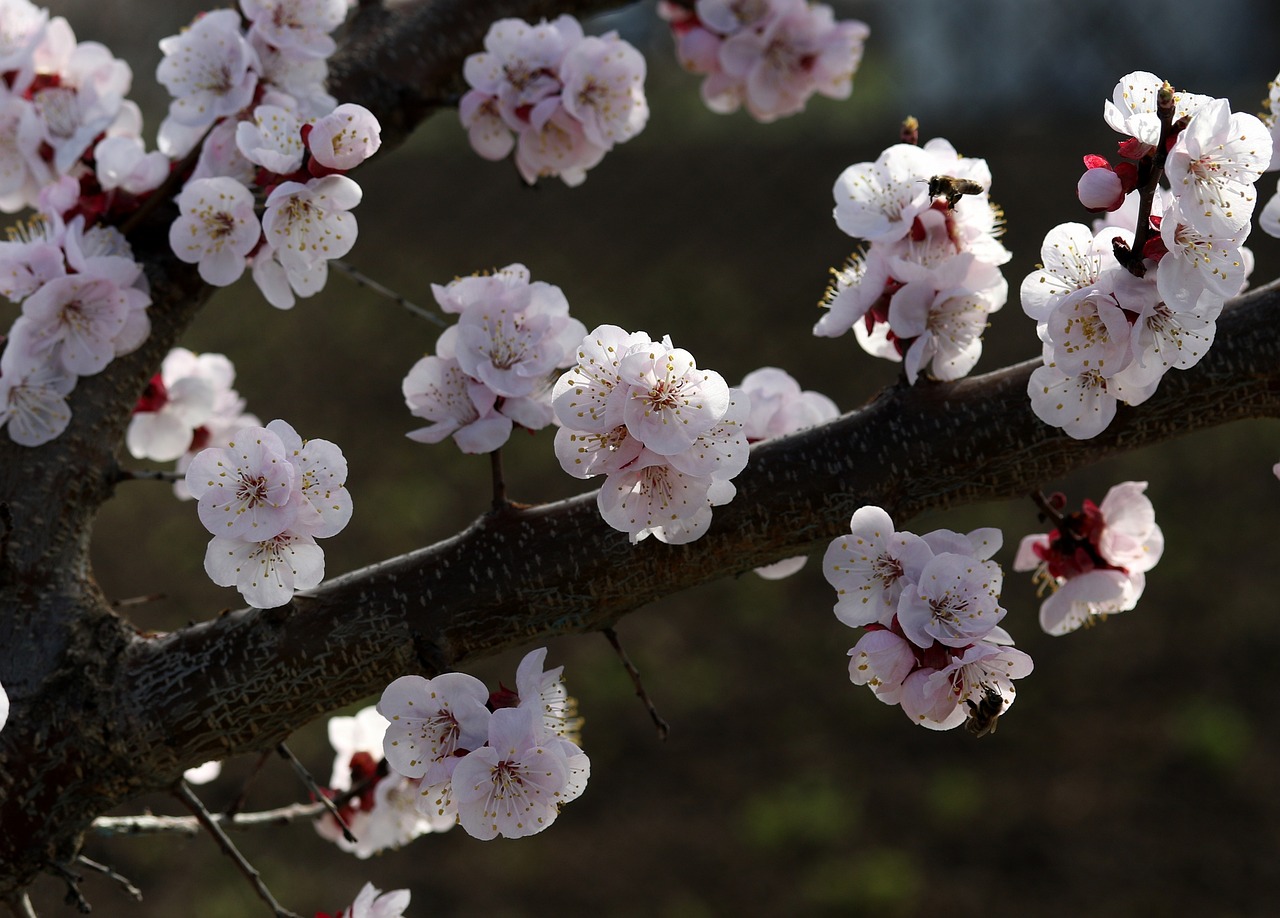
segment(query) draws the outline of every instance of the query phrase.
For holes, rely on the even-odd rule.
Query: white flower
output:
[[[199,517],[207,529],[217,536],[233,540],[250,538],[250,545],[257,545],[282,533],[292,524],[298,513],[298,505],[290,502],[297,475],[279,435],[265,428],[249,427],[239,432],[230,447],[205,449],[193,460],[187,471],[186,480],[190,492],[199,502]],[[241,558],[245,551],[237,549],[233,557]]]
[[[215,780],[221,774],[222,764],[219,760],[213,760],[192,768],[185,770],[182,778],[189,784],[201,785]]]
[[[1116,85],[1112,99],[1104,104],[1104,118],[1107,124],[1117,131],[1135,138],[1143,145],[1153,147],[1159,142],[1160,124],[1157,112],[1157,96],[1164,81],[1150,72],[1136,71],[1125,75]],[[1174,120],[1190,116],[1211,100],[1208,96],[1174,91]]]
[[[160,40],[160,49],[165,55],[157,69],[156,78],[174,97],[158,137],[159,150],[172,157],[180,157],[190,150],[204,129],[220,118],[236,114],[250,103],[257,85],[257,57],[240,32],[240,15],[233,10],[223,9],[202,14],[183,33]]]
[[[308,181],[305,185],[295,182],[282,182],[268,197],[262,223],[265,235],[282,265],[308,267],[325,260],[340,258],[349,252],[357,236],[356,219],[348,212],[360,203],[362,193],[359,185],[345,176],[331,175]]]
[[[315,121],[307,138],[307,146],[316,162],[329,169],[346,171],[354,168],[376,152],[381,143],[379,122],[368,109],[353,103],[345,103],[338,106],[331,112]]]
[[[131,311],[140,302],[150,302],[141,291],[118,287],[113,281],[76,274],[53,279],[29,296],[23,303],[23,317],[31,323],[26,330],[33,353],[48,353],[50,359],[77,375],[92,375],[101,371],[117,355],[116,339],[124,330]]]
[[[1253,185],[1269,165],[1271,157],[1271,135],[1259,119],[1249,114],[1231,112],[1229,101],[1218,98],[1200,108],[1177,138],[1166,159],[1166,173],[1186,221],[1206,235],[1223,236],[1233,235],[1248,226],[1257,199]]]
[[[69,424],[71,413],[65,399],[75,386],[76,376],[57,363],[30,354],[19,337],[11,336],[0,359],[0,426],[7,426],[9,436],[14,442],[24,446],[38,446],[59,436]]]
[[[459,753],[479,748],[489,736],[490,711],[485,707],[490,694],[480,681],[464,673],[445,673],[430,679],[412,675],[399,678],[388,686],[377,705],[378,712],[389,721],[382,746],[389,766],[398,773],[410,778],[422,778],[427,786],[449,777],[450,761]]]
[[[897,608],[897,617],[906,637],[918,646],[926,648],[936,642],[952,647],[964,647],[983,639],[1006,613],[998,604],[1003,575],[998,565],[991,561],[978,561],[966,555],[943,553],[932,557],[921,570],[916,586],[904,590]]]
[[[240,153],[248,160],[277,175],[288,175],[298,170],[303,164],[304,147],[300,133],[301,123],[295,112],[277,105],[261,104],[254,108],[251,121],[240,121],[236,127],[235,143]]]
[[[607,435],[624,422],[623,415],[629,388],[621,379],[620,366],[622,359],[635,346],[652,344],[651,340],[645,332],[629,333],[617,326],[603,325],[594,329],[579,343],[576,354],[578,362],[558,378],[552,393],[553,407],[561,425],[575,430]]]
[[[833,419],[840,414],[833,400],[818,392],[810,390],[802,391],[798,382],[785,371],[775,367],[763,367],[749,373],[744,377],[740,387],[750,399],[750,412],[744,424],[747,439],[753,442],[783,435]]]
[[[892,705],[900,702],[903,682],[916,666],[915,654],[911,644],[898,634],[885,628],[867,631],[849,653],[849,674],[852,684],[869,686],[881,702]]]
[[[324,579],[324,553],[311,536],[296,533],[287,529],[269,538],[259,541],[248,541],[238,538],[215,536],[208,545],[205,558],[205,571],[213,582],[220,586],[236,587],[248,604],[256,608],[275,608],[288,603],[296,592],[313,588]]]
[[[851,534],[834,540],[829,546],[823,558],[823,573],[839,597],[834,609],[836,616],[849,627],[860,627],[874,623],[888,625],[906,588],[913,583],[932,555],[932,550],[920,537],[908,532],[895,532],[892,520],[882,508],[866,505],[855,512],[850,520]]]
[[[700,435],[711,429],[726,414],[730,401],[729,388],[720,374],[710,370],[699,370],[693,357],[688,351],[657,342],[634,350],[619,363],[619,378],[631,388],[623,410],[623,419],[630,432],[656,453],[667,456],[689,449]]]
[[[569,762],[559,740],[541,724],[539,712],[531,708],[505,708],[495,711],[489,721],[488,744],[469,753],[456,765],[452,780],[460,825],[469,835],[486,840],[501,835],[510,839],[539,833],[554,821],[569,787]]]
[[[336,44],[329,34],[345,21],[347,10],[346,0],[239,0],[244,15],[251,23],[250,34],[259,37],[266,43],[294,56],[309,58],[327,58],[333,54]]]
[[[218,177],[193,180],[187,183],[177,200],[181,214],[170,227],[170,246],[179,259],[188,263],[197,263],[200,277],[214,286],[227,286],[239,278],[243,272],[247,257],[259,241],[262,230],[255,212],[253,194],[235,179]]]
[[[402,383],[402,393],[412,414],[434,423],[411,432],[406,436],[419,442],[436,443],[451,435],[462,452],[474,454],[491,452],[501,447],[509,437],[513,426],[512,419],[495,411],[496,393],[471,379],[462,369],[456,360],[427,355],[412,367]]]
[[[407,888],[383,893],[371,883],[366,883],[349,909],[339,911],[346,918],[403,918],[404,911],[410,903],[411,893]]]
[[[561,63],[562,97],[565,110],[582,124],[585,137],[591,143],[606,150],[639,134],[648,119],[649,111],[643,88],[646,70],[644,58],[634,47],[618,38],[615,32],[601,37],[586,37],[567,52]]]
[[[930,175],[931,159],[929,152],[915,145],[897,144],[886,149],[875,161],[856,164],[845,169],[838,178],[833,189],[835,200],[834,218],[839,228],[851,236],[872,241],[890,242],[901,238],[910,230],[915,217],[931,205],[926,185],[920,177]]]

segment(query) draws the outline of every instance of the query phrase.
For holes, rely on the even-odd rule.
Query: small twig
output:
[[[277,748],[278,754],[289,762],[302,782],[307,788],[310,794],[323,804],[342,829],[343,837],[352,844],[358,843],[356,839],[331,798],[324,793],[304,766],[282,742]]]
[[[1051,524],[1053,529],[1061,529],[1064,522],[1064,518],[1062,514],[1058,509],[1054,507],[1041,491],[1038,490],[1033,492],[1029,495],[1047,521]]]
[[[113,608],[122,608],[136,605],[140,605],[165,599],[168,595],[161,593],[156,593],[116,600],[114,600],[109,604]]]
[[[70,905],[74,905],[83,914],[92,913],[92,908],[89,902],[79,890],[79,883],[83,881],[83,876],[72,871],[64,865],[51,861],[47,865],[51,870],[62,878],[67,886],[67,893],[64,901]]]
[[[180,780],[174,792],[177,797],[193,814],[202,827],[212,835],[225,855],[231,858],[238,868],[250,882],[259,896],[268,906],[278,918],[301,918],[298,914],[288,910],[279,904],[266,886],[257,870],[246,860],[220,826],[217,819],[213,817],[191,790],[185,781]]]
[[[494,512],[502,512],[508,505],[501,456],[501,447],[489,453],[491,464],[491,475],[493,491],[493,497],[492,508]]]
[[[364,274],[343,260],[338,259],[328,262],[331,266],[344,273],[356,283],[366,287],[378,294],[395,302],[412,313],[441,327],[445,327],[448,323],[439,316],[432,312],[417,305],[401,295]]]
[[[141,902],[143,898],[142,892],[126,878],[108,866],[92,860],[83,855],[79,855],[76,863],[103,874],[123,887],[126,893],[136,901]]]
[[[105,836],[131,836],[161,834],[196,835],[201,829],[200,823],[193,817],[142,814],[133,816],[99,817],[91,824],[97,834]],[[264,826],[287,825],[299,820],[316,818],[328,812],[329,808],[325,802],[318,802],[290,805],[269,810],[246,813],[224,814],[212,814],[212,818],[226,830],[249,830]],[[381,776],[374,774],[332,798],[332,803],[339,808],[364,793]]]
[[[270,752],[262,752],[250,773],[245,779],[239,794],[225,810],[223,814],[225,818],[230,819],[240,812],[246,801],[251,783],[258,775],[270,756]]]
[[[665,741],[670,731],[669,725],[659,714],[643,685],[640,673],[632,663],[621,645],[616,631],[611,627],[607,627],[601,630],[613,647],[622,664],[633,682],[636,696],[641,699],[657,729],[659,739]]]
[[[38,918],[38,917],[30,900],[26,893],[22,893],[5,901],[9,910],[15,918]]]
[[[124,469],[118,469],[116,475],[115,482],[134,481],[157,481],[173,483],[185,480],[186,474],[170,470]]]

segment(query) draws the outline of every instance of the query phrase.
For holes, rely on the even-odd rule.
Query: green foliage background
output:
[[[742,576],[672,597],[625,619],[618,630],[673,732],[660,744],[604,638],[595,635],[557,641],[550,648],[581,704],[593,774],[588,791],[548,832],[528,840],[481,843],[455,831],[361,863],[302,826],[264,830],[239,839],[279,899],[305,915],[346,905],[367,878],[382,888],[411,887],[414,915],[915,914],[944,907],[957,914],[1256,914],[1275,887],[1280,808],[1275,798],[1274,663],[1280,648],[1273,528],[1280,488],[1269,468],[1280,456],[1280,430],[1274,421],[1236,425],[1107,462],[1044,487],[1098,500],[1118,480],[1146,479],[1169,545],[1138,610],[1060,640],[1038,633],[1031,584],[1011,573],[1006,584],[1007,625],[1038,665],[994,737],[925,732],[847,681],[845,653],[857,636],[831,616],[832,595],[815,564],[780,584]],[[769,126],[706,112],[659,30],[649,36],[651,121],[642,136],[612,152],[581,188],[522,187],[511,165],[475,158],[451,113],[431,120],[404,148],[377,157],[355,174],[366,191],[352,264],[417,302],[430,305],[429,283],[519,260],[562,289],[587,327],[606,321],[671,337],[734,382],[759,365],[781,366],[849,411],[896,378],[897,368],[862,354],[852,339],[815,339],[810,333],[827,275],[852,249],[830,219],[832,181],[846,165],[876,157],[914,104],[897,93],[905,76],[890,54],[889,4],[842,4],[841,11],[871,21],[873,37],[851,101],[815,100],[806,115]],[[251,411],[339,443],[349,457],[356,512],[349,529],[325,545],[330,573],[340,573],[451,535],[487,507],[488,463],[403,438],[417,424],[400,402],[400,378],[433,345],[438,330],[335,274],[324,293],[286,313],[271,309],[247,280],[217,295],[184,343],[231,356]],[[988,158],[1009,225],[1011,303],[993,318],[979,372],[1038,354],[1033,323],[1020,312],[1015,293],[1052,225],[1087,218],[1073,197],[1082,153],[1113,151],[1114,136],[1097,115],[1120,74],[1144,67],[1250,110],[1280,59],[1240,60],[1238,84],[1203,85],[1194,71],[1163,72],[1158,41],[1151,59],[1135,60],[1118,44],[1089,46],[1099,65],[1087,84],[1032,84],[1022,108],[976,117],[963,104],[925,117],[922,137],[947,136],[963,154]],[[206,538],[191,505],[174,502],[164,484],[125,484],[97,523],[94,568],[109,597],[165,596],[127,611],[140,629],[168,630],[240,605],[238,595],[212,586],[200,569]],[[208,838],[89,840],[86,853],[128,875],[147,895],[139,911],[105,880],[85,884],[96,913],[223,917],[266,912]],[[192,5],[86,2],[54,4],[85,38],[102,40],[131,62],[152,133],[164,108],[150,81],[156,41],[190,19]],[[578,493],[581,484],[558,471],[547,432],[515,438],[504,454],[513,498],[538,502]],[[1034,506],[1023,500],[912,521],[908,529],[1004,527],[1006,567],[1019,537],[1038,528]],[[284,764],[273,760],[250,788],[250,808],[283,805],[301,793]],[[331,769],[322,713],[289,744],[321,779]],[[254,763],[237,759],[206,792],[213,807],[227,804]],[[1259,282],[1277,276],[1277,242],[1255,233]],[[42,881],[35,895],[42,914],[70,914],[57,882]],[[518,653],[476,667],[486,682],[513,681]],[[1244,30],[1275,27],[1275,13],[1258,1]],[[181,812],[175,801],[158,796],[129,811]],[[1231,54],[1205,33],[1202,59]],[[1002,49],[975,47],[975,68]]]

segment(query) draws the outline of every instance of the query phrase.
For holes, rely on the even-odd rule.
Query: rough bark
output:
[[[70,400],[75,419],[65,435],[42,448],[25,450],[0,437],[0,676],[14,703],[10,721],[0,737],[0,901],[21,890],[51,862],[68,863],[92,817],[143,792],[170,787],[184,768],[214,757],[270,748],[306,721],[368,695],[407,671],[437,672],[512,646],[607,626],[629,611],[675,591],[812,549],[844,530],[855,508],[879,503],[901,522],[926,509],[1021,495],[1045,481],[1118,452],[1158,443],[1190,430],[1250,417],[1280,416],[1280,340],[1272,316],[1280,303],[1280,286],[1271,285],[1238,300],[1222,314],[1216,346],[1196,369],[1168,375],[1156,396],[1138,409],[1122,409],[1116,422],[1100,438],[1077,442],[1033,418],[1025,395],[1032,362],[956,383],[892,387],[863,409],[818,428],[756,447],[733,503],[718,509],[710,533],[690,546],[667,546],[652,540],[633,546],[601,520],[593,496],[488,515],[449,540],[341,577],[279,610],[240,610],[168,635],[140,635],[108,608],[94,583],[87,552],[93,516],[112,493],[116,452],[137,394],[209,294],[192,269],[168,256],[164,214],[131,238],[153,284],[152,335],[141,349],[80,383]],[[487,22],[504,14],[535,18],[567,10],[583,12],[617,4],[514,2],[490,4],[442,3],[405,6],[391,13],[368,7],[335,65],[336,94],[374,108],[393,140],[402,139],[454,85],[464,55],[479,46]]]

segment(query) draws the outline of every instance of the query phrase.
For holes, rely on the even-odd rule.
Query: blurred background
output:
[[[593,763],[589,790],[547,832],[527,840],[479,842],[457,830],[363,862],[342,853],[303,824],[236,837],[280,901],[306,916],[347,906],[363,883],[413,890],[412,916],[830,914],[1243,915],[1268,913],[1280,884],[1274,665],[1280,651],[1273,522],[1280,509],[1280,424],[1268,420],[1201,433],[1042,484],[1078,502],[1126,479],[1146,480],[1168,545],[1137,610],[1059,640],[1038,633],[1036,595],[1024,574],[1006,576],[1007,627],[1037,663],[995,736],[927,732],[848,682],[846,652],[858,636],[832,616],[833,593],[813,563],[792,579],[770,584],[749,575],[673,596],[622,620],[618,630],[672,733],[661,743],[603,636],[554,641],[547,664],[561,664],[586,721],[582,742]],[[581,188],[523,187],[512,164],[479,160],[451,112],[430,120],[403,148],[377,156],[354,175],[365,191],[351,264],[413,300],[431,306],[430,283],[517,261],[560,288],[587,328],[606,321],[672,338],[734,383],[757,366],[779,365],[850,411],[897,377],[897,367],[862,354],[853,340],[811,337],[827,275],[853,248],[830,218],[835,176],[894,142],[902,116],[918,115],[923,139],[944,135],[965,155],[987,158],[1008,226],[1010,304],[993,318],[977,373],[1039,354],[1033,326],[1015,296],[1051,226],[1088,219],[1073,195],[1083,153],[1112,154],[1117,139],[1100,117],[1117,79],[1130,70],[1150,69],[1181,88],[1231,99],[1236,110],[1257,111],[1279,66],[1277,6],[1265,0],[1130,0],[872,1],[836,4],[839,16],[865,19],[873,30],[851,100],[813,99],[806,114],[769,125],[706,111],[649,2],[590,24],[589,31],[617,28],[647,53],[652,115],[644,134],[611,152]],[[403,438],[420,423],[402,406],[400,379],[433,346],[439,330],[333,272],[327,290],[286,313],[271,309],[248,281],[218,293],[183,344],[231,357],[250,411],[340,444],[349,458],[356,514],[346,531],[323,546],[333,575],[449,537],[488,506],[488,462]],[[165,596],[126,611],[140,629],[170,630],[242,602],[209,582],[200,568],[207,538],[190,504],[176,503],[165,484],[124,484],[95,529],[95,571],[108,597]],[[83,887],[97,915],[241,916],[267,911],[209,838],[89,839],[85,853],[117,868],[145,891],[141,907],[96,877]],[[152,138],[167,101],[153,81],[157,41],[191,20],[194,3],[55,2],[81,38],[103,41],[129,63]],[[515,437],[505,453],[510,493],[521,501],[552,500],[583,489],[559,470],[546,433]],[[1006,568],[1021,535],[1040,530],[1031,501],[973,507],[902,524],[913,531],[1002,526]],[[249,788],[249,809],[284,805],[304,795],[284,763],[273,760]],[[289,745],[322,781],[332,768],[323,715],[292,737]],[[203,794],[215,809],[235,797],[254,762],[235,759]],[[1280,244],[1256,232],[1257,283],[1280,274]],[[72,914],[59,883],[44,879],[34,893],[41,915]],[[474,667],[487,684],[512,683],[519,652]],[[174,800],[157,796],[120,812],[182,812]]]

